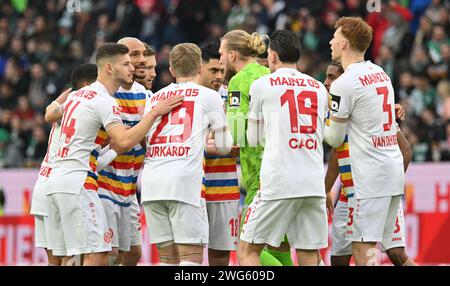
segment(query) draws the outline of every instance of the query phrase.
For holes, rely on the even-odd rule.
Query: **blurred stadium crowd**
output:
[[[366,57],[384,68],[393,81],[396,92],[396,101],[404,106],[407,112],[407,119],[401,126],[413,149],[413,161],[450,161],[450,0],[381,0],[381,13],[368,13],[365,0],[105,0],[101,1],[81,0],[69,0],[69,10],[66,0],[33,1],[29,0],[0,0],[0,167],[37,167],[45,155],[50,126],[45,123],[43,117],[44,107],[58,96],[67,85],[72,70],[77,64],[94,61],[96,47],[106,42],[115,41],[124,36],[135,36],[156,48],[158,66],[154,92],[172,81],[168,68],[169,53],[172,46],[181,42],[194,42],[198,44],[218,39],[228,30],[239,28],[249,32],[270,33],[276,29],[289,29],[297,33],[303,44],[303,52],[298,65],[299,69],[323,81],[330,58],[329,42],[334,32],[334,22],[341,16],[361,16],[374,28],[373,44]]]

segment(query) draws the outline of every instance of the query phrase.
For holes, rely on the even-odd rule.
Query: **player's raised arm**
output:
[[[63,115],[63,104],[72,90],[72,88],[69,88],[60,94],[56,100],[55,100],[46,107],[45,115],[44,118],[45,118],[45,122],[49,123],[53,123],[61,119]]]
[[[175,108],[179,106],[183,102],[184,98],[183,96],[177,96],[159,101],[157,105],[148,113],[142,117],[142,120],[138,124],[128,130],[125,125],[121,124],[117,124],[113,123],[106,127],[108,134],[115,143],[121,148],[125,149],[129,149],[138,144],[150,129],[157,118],[159,116],[165,115]]]

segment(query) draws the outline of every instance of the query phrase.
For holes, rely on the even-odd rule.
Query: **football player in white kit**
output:
[[[280,246],[286,233],[289,244],[296,249],[299,265],[317,265],[317,251],[328,246],[325,194],[322,136],[327,108],[327,92],[323,84],[296,69],[296,63],[300,56],[300,41],[294,32],[286,30],[278,30],[271,35],[268,51],[268,60],[271,74],[262,77],[253,82],[249,90],[251,96],[247,135],[249,144],[254,147],[261,141],[265,146],[260,175],[261,184],[259,192],[246,212],[238,249],[238,257],[240,265],[260,265],[259,255],[266,244],[276,247]]]
[[[360,18],[354,17],[342,17],[336,23],[334,36],[330,42],[332,60],[340,61],[345,72],[331,84],[330,91],[331,101],[329,126],[325,127],[324,139],[334,148],[338,148],[345,142],[347,146],[345,152],[348,158],[347,167],[352,175],[352,191],[348,193],[348,211],[346,239],[352,241],[352,253],[356,265],[379,265],[379,259],[376,244],[384,239],[390,240],[394,235],[397,214],[401,200],[401,196],[404,192],[404,182],[403,159],[397,141],[397,133],[394,117],[394,92],[391,81],[382,68],[364,59],[364,54],[372,39],[372,28]]]
[[[51,129],[48,141],[48,146],[46,155],[40,167],[39,174],[33,190],[30,214],[34,215],[35,221],[35,247],[46,249],[48,260],[48,265],[60,266],[62,262],[60,257],[53,256],[52,251],[48,248],[47,237],[47,229],[48,217],[46,191],[48,188],[47,182],[55,162],[56,155],[59,148],[60,122],[54,122]],[[81,64],[72,71],[71,78],[71,83],[73,90],[77,90],[94,82],[97,77],[97,66],[94,64]],[[72,89],[68,89],[59,96],[55,101],[59,104],[63,104]]]
[[[157,245],[161,265],[202,265],[204,245],[208,243],[208,221],[202,187],[203,170],[202,166],[206,135],[209,128],[215,132],[216,145],[223,154],[229,152],[232,142],[231,134],[226,127],[226,122],[222,99],[216,91],[210,89],[194,83],[195,76],[199,73],[201,64],[201,51],[197,45],[189,43],[185,43],[174,46],[170,54],[170,71],[177,81],[173,83],[154,94],[146,108],[147,113],[156,104],[164,98],[171,98],[176,95],[184,95],[185,99],[182,105],[157,121],[146,137],[146,156],[141,178],[142,194],[141,199],[144,209],[149,232],[150,242]]]
[[[136,197],[137,179],[144,159],[145,149],[138,144],[131,149],[116,157],[113,162],[98,173],[98,192],[105,209],[108,221],[108,225],[112,233],[112,250],[109,255],[110,265],[136,266],[141,256],[141,238],[140,207]],[[141,120],[146,103],[149,97],[148,92],[144,86],[138,83],[137,79],[143,80],[147,75],[147,67],[145,59],[146,48],[139,39],[131,37],[124,37],[117,42],[126,46],[129,50],[129,54],[134,70],[132,82],[123,84],[113,96],[121,111],[120,116],[125,125],[131,127],[135,125]]]
[[[88,173],[95,173],[96,165],[89,161],[90,155],[95,145],[95,140],[99,129],[103,126],[111,138],[123,149],[129,149],[138,143],[148,131],[156,119],[181,104],[183,97],[179,96],[167,101],[163,101],[143,118],[140,123],[129,129],[122,122],[119,108],[112,96],[122,84],[131,82],[134,69],[130,62],[127,46],[118,44],[108,43],[101,46],[97,51],[96,61],[98,68],[98,77],[96,82],[69,95],[63,106],[63,115],[61,123],[60,144],[54,168],[48,182],[49,188],[47,192],[48,206],[48,244],[54,256],[69,256],[84,254],[83,265],[108,265],[107,253],[111,250],[111,236],[108,232],[106,217],[104,209],[96,190],[92,188],[92,183],[87,181]],[[54,116],[59,117],[61,112],[55,111]]]
[[[325,183],[327,195],[327,207],[332,215],[332,240],[331,257],[330,261],[332,266],[346,266],[350,265],[351,253],[352,253],[351,242],[345,239],[347,221],[348,203],[348,199],[342,181],[349,181],[350,172],[346,172],[346,167],[345,162],[347,158],[345,155],[345,145],[337,150],[339,151],[331,150],[330,153],[327,172],[325,178]],[[408,265],[414,265],[413,259],[409,258],[405,250],[405,231],[403,209],[401,203],[398,213],[395,233],[398,233],[389,241],[383,241],[382,245],[392,263],[397,266]],[[412,156],[412,152],[409,143],[399,128],[397,133],[398,143],[402,154],[404,169],[406,171]],[[331,85],[344,71],[340,63],[332,61],[326,71],[326,78],[324,84],[328,91]],[[339,174],[341,175],[341,190],[333,213],[333,208],[332,201],[330,197],[332,188],[336,179]],[[396,119],[404,120],[405,115],[405,111],[400,104],[395,104]],[[337,151],[340,158],[337,158]],[[339,155],[344,154],[344,156]]]
[[[231,153],[221,157],[217,153],[212,132],[206,147],[205,162],[205,178],[204,182],[205,190],[205,195],[209,226],[208,260],[209,266],[229,266],[230,251],[235,251],[237,248],[239,224],[239,201],[240,197],[237,170],[236,159]],[[195,82],[201,85],[219,92],[224,100],[224,110],[227,96],[226,88],[222,85],[224,77],[224,69],[220,61],[219,45],[214,43],[209,43],[201,47],[202,57],[201,73],[197,75]],[[234,151],[239,147],[234,147]]]

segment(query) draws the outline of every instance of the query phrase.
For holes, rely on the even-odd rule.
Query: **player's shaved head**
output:
[[[134,37],[125,37],[121,39],[116,43],[121,44],[126,46],[131,50],[129,51],[133,50],[129,47],[140,47],[144,49],[145,49],[145,47],[143,43],[138,39]]]

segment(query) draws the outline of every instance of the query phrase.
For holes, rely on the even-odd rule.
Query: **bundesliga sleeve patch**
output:
[[[113,106],[113,114],[118,115],[120,115],[120,107],[118,106]]]
[[[240,105],[240,91],[232,91],[228,93],[229,102],[229,106],[232,107],[238,108]]]
[[[338,112],[339,110],[340,103],[341,97],[336,95],[330,94],[331,100],[331,110],[335,112]]]

